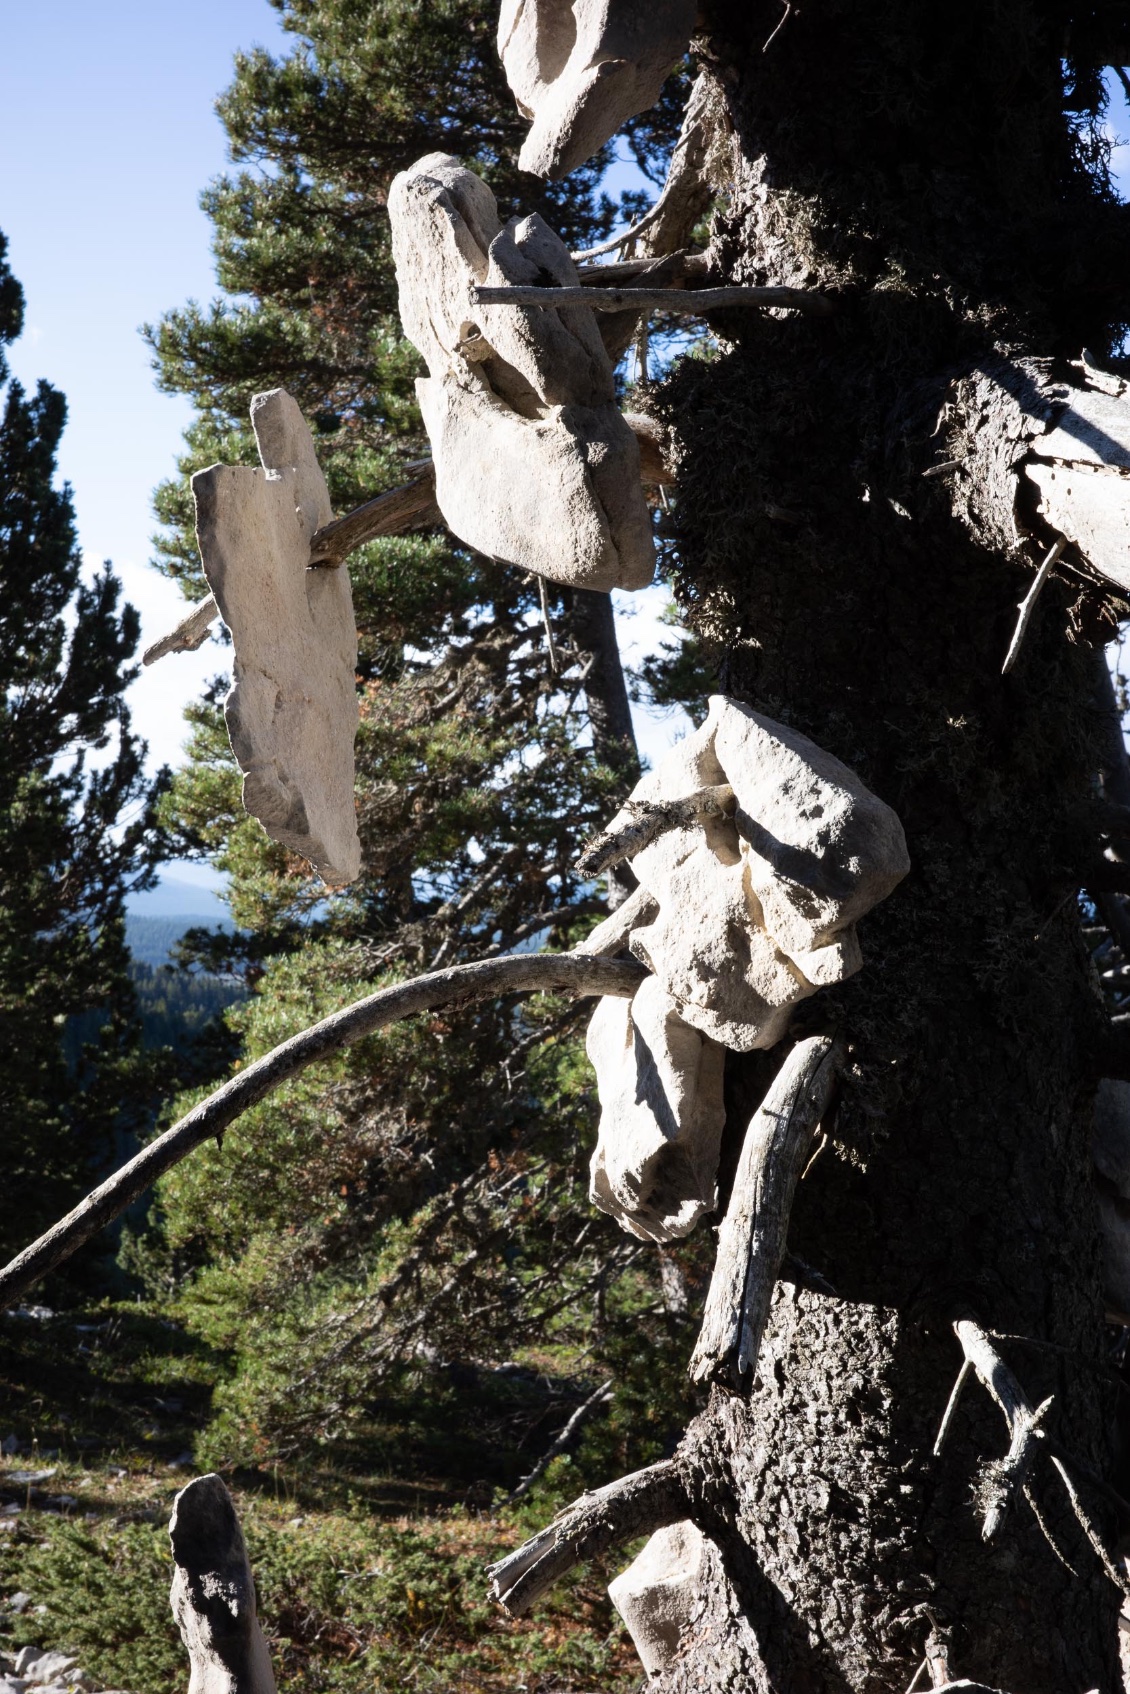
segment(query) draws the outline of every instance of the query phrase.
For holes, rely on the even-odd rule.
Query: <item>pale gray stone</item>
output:
[[[656,1676],[668,1669],[678,1655],[680,1643],[694,1622],[703,1585],[705,1545],[703,1535],[691,1521],[685,1520],[654,1532],[632,1564],[608,1585],[608,1594],[629,1631],[647,1675]]]
[[[188,1694],[277,1694],[267,1646],[257,1619],[255,1587],[240,1526],[228,1491],[219,1476],[209,1474],[194,1480],[176,1495],[169,1531],[175,1565],[170,1597],[173,1614],[190,1658],[191,1671]]]
[[[576,283],[576,270],[563,243],[538,215],[500,224],[493,196],[482,179],[445,154],[431,154],[393,180],[389,203],[402,323],[428,364],[429,375],[416,386],[436,466],[436,500],[452,533],[480,552],[559,582],[601,590],[645,587],[654,574],[654,546],[635,437],[615,404],[613,374],[591,310],[585,306],[555,309],[475,305],[471,293],[477,284]]]
[[[905,837],[897,816],[847,766],[805,736],[734,701],[717,696],[711,700],[709,723],[714,725],[716,754],[738,799],[737,823],[754,895],[760,901],[767,930],[792,959],[835,943],[853,923],[889,894],[910,869]]]
[[[728,782],[738,800],[736,816],[707,815],[661,832],[631,859],[642,890],[630,950],[651,968],[693,1027],[737,1052],[771,1047],[785,1035],[792,1007],[820,987],[846,979],[863,963],[855,922],[897,884],[910,866],[898,817],[843,764],[798,733],[724,697],[714,696],[704,725],[676,746],[632,791],[631,803],[673,801]],[[611,832],[631,819],[625,808],[609,827]]]
[[[77,1656],[55,1651],[46,1651],[33,1645],[22,1649],[16,1659],[15,1668],[17,1676],[25,1678],[30,1685],[41,1685],[57,1682],[71,1682],[76,1684],[85,1679],[82,1672],[76,1668],[78,1664]]]
[[[544,177],[562,178],[594,155],[630,117],[655,105],[667,75],[687,51],[698,10],[697,0],[502,0],[497,46],[520,111],[533,122],[519,156],[520,168]]]
[[[601,1111],[598,1143],[591,1162],[590,1199],[639,1239],[663,1241],[685,1236],[716,1203],[716,1172],[725,1113],[723,1098],[724,1049],[689,1025],[655,977],[645,980],[632,1000],[601,998],[589,1026],[585,1047],[596,1071]]]
[[[309,429],[291,395],[278,389],[255,397],[250,408],[263,468],[217,465],[192,477],[197,533],[204,571],[234,643],[233,686],[224,706],[232,748],[244,776],[243,803],[277,843],[310,860],[328,884],[354,881],[361,867],[355,810],[353,745],[358,719],[356,688],[356,630],[347,568],[309,569],[310,540],[333,514]]]
[[[1067,391],[1067,403],[1048,432],[1034,435],[1023,471],[1038,493],[1037,510],[1050,529],[1071,540],[1098,574],[1124,591],[1130,588],[1130,387],[1110,378],[1114,393],[1094,387],[1073,387]]]

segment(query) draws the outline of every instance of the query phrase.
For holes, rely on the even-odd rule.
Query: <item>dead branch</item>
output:
[[[829,316],[836,310],[834,300],[819,291],[786,287],[725,286],[697,290],[629,288],[592,289],[586,286],[543,287],[514,286],[478,287],[471,289],[472,304],[559,309],[563,307],[584,306],[600,312],[647,311],[697,315],[728,308],[789,309],[816,316]]]
[[[205,598],[194,606],[192,610],[176,627],[145,650],[142,656],[142,665],[149,666],[169,653],[196,650],[203,644],[211,624],[219,615],[215,597],[210,592]]]
[[[586,877],[597,876],[614,865],[637,854],[666,830],[695,822],[705,816],[734,815],[736,799],[733,789],[726,783],[700,789],[685,797],[669,801],[626,801],[619,815],[628,814],[628,821],[618,827],[612,826],[601,832],[588,843],[576,863],[577,872]]]
[[[170,1596],[173,1614],[190,1659],[192,1694],[226,1694],[237,1689],[243,1694],[275,1694],[276,1685],[265,1640],[256,1615],[255,1587],[241,1529],[229,1492],[218,1474],[197,1477],[177,1494],[168,1528],[175,1565]]]
[[[827,1109],[843,1054],[831,1036],[818,1036],[796,1043],[747,1128],[727,1212],[720,1229],[717,1255],[699,1336],[688,1369],[694,1381],[718,1380],[736,1391],[749,1386],[755,1375],[760,1346],[784,1252],[792,1200],[816,1128]]]
[[[710,274],[710,259],[707,253],[676,252],[653,257],[642,257],[623,260],[604,265],[586,265],[579,267],[577,274],[581,285],[587,287],[606,288],[639,283],[642,278],[655,285],[680,287],[689,277],[706,283]]]
[[[1061,536],[1052,546],[1041,564],[1029,591],[1018,607],[1018,617],[1010,645],[1002,667],[1002,674],[1007,674],[1013,666],[1018,655],[1034,611],[1036,602],[1066,545],[1066,539]]]
[[[516,1503],[527,1494],[545,1472],[556,1457],[566,1449],[576,1430],[590,1413],[613,1400],[612,1379],[608,1379],[573,1412],[556,1438],[530,1471],[507,1497],[504,1503],[509,1506]]]
[[[549,1525],[488,1569],[491,1595],[513,1616],[524,1615],[572,1566],[688,1517],[691,1504],[674,1461],[667,1460],[622,1478],[595,1491],[585,1493]]]
[[[338,567],[349,554],[369,541],[377,538],[441,525],[443,519],[435,499],[435,468],[428,459],[410,481],[367,502],[350,513],[323,526],[311,538],[310,566]]]
[[[381,989],[291,1037],[234,1076],[130,1160],[0,1271],[0,1310],[12,1303],[141,1195],[166,1171],[206,1140],[220,1135],[233,1121],[292,1076],[391,1023],[440,1007],[457,1007],[477,1000],[515,992],[558,992],[583,996],[617,995],[630,998],[648,973],[633,961],[606,960],[592,955],[546,953],[510,956],[455,966]]]
[[[1005,1417],[1010,1436],[1010,1446],[999,1472],[999,1482],[985,1508],[982,1536],[987,1541],[994,1537],[1003,1523],[1013,1496],[1024,1482],[1042,1432],[1038,1426],[1053,1401],[1045,1400],[1039,1408],[1033,1409],[1014,1375],[1007,1367],[983,1330],[971,1319],[960,1319],[953,1326],[968,1362]]]

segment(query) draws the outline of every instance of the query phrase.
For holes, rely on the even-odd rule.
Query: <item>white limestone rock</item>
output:
[[[703,1535],[689,1519],[655,1531],[631,1565],[610,1583],[607,1591],[629,1632],[647,1675],[656,1676],[668,1669],[678,1655],[681,1642],[695,1620],[703,1587],[706,1546]]]
[[[651,968],[693,1026],[737,1052],[772,1047],[785,1034],[792,1006],[822,986],[843,980],[862,963],[855,921],[895,886],[910,866],[898,818],[848,768],[801,735],[724,697],[715,696],[705,723],[636,784],[632,802],[672,800],[728,782],[739,802],[735,818],[713,815],[664,831],[632,858],[633,869],[658,910],[631,933],[630,950]],[[609,828],[629,821],[624,810]]]
[[[354,802],[354,739],[359,718],[355,683],[357,641],[347,568],[309,569],[310,541],[333,514],[309,429],[294,399],[282,388],[255,397],[250,410],[263,468],[216,465],[192,477],[197,532],[204,572],[234,643],[233,686],[224,706],[232,748],[244,776],[243,804],[275,841],[310,860],[326,882],[334,886],[355,880],[361,865]]]
[[[502,0],[497,47],[520,111],[533,122],[519,156],[519,167],[542,177],[562,178],[594,155],[630,117],[655,105],[666,77],[688,49],[698,10],[698,0]]]
[[[601,998],[589,1026],[586,1048],[597,1075],[601,1114],[598,1143],[591,1162],[590,1199],[639,1239],[663,1241],[685,1236],[716,1203],[716,1173],[724,1119],[723,1086],[724,1049],[684,1021],[675,1003],[653,976],[642,984],[631,1001],[611,997]]]
[[[452,533],[481,552],[558,582],[601,590],[644,587],[654,575],[654,542],[640,477],[638,443],[615,403],[613,374],[590,308],[552,309],[473,305],[472,290],[478,284],[576,284],[576,270],[563,243],[538,215],[500,224],[493,196],[482,179],[445,154],[428,155],[393,180],[389,202],[402,323],[428,364],[429,375],[416,388],[436,465],[436,500]]]

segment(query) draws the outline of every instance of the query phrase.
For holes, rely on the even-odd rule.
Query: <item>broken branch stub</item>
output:
[[[699,1336],[688,1369],[693,1381],[716,1380],[737,1391],[749,1387],[755,1377],[760,1347],[785,1249],[793,1196],[816,1130],[829,1105],[840,1060],[834,1039],[825,1035],[804,1040],[793,1048],[747,1128],[727,1212],[720,1228],[717,1255]]]
[[[698,11],[698,0],[502,0],[497,41],[506,77],[521,112],[533,121],[518,158],[521,169],[553,180],[567,175],[597,152],[627,120],[655,104],[667,75],[686,53]]]
[[[257,1618],[255,1586],[240,1525],[228,1490],[219,1476],[210,1473],[194,1480],[176,1495],[169,1530],[175,1567],[170,1592],[171,1609],[190,1659],[189,1694],[275,1694],[276,1685],[264,1636]]]
[[[359,717],[355,681],[357,643],[348,572],[309,570],[311,538],[333,515],[309,429],[291,395],[279,389],[254,397],[250,410],[263,468],[216,465],[192,477],[197,535],[204,572],[234,643],[233,684],[224,706],[231,747],[244,776],[243,804],[276,842],[310,860],[328,885],[346,884],[358,876],[361,861],[355,814],[353,743]]]
[[[472,303],[480,307],[557,309],[582,305],[599,312],[641,311],[697,315],[730,308],[787,309],[818,316],[830,316],[836,308],[830,297],[817,291],[788,287],[720,286],[696,290],[673,288],[562,286],[479,286],[472,291]]]
[[[430,154],[394,179],[388,200],[404,330],[426,359],[430,375],[417,381],[417,393],[435,460],[437,502],[452,533],[483,553],[564,584],[602,590],[643,588],[652,580],[655,559],[650,517],[641,484],[639,447],[615,402],[613,374],[584,290],[582,304],[547,310],[475,305],[473,295],[477,284],[524,285],[549,277],[555,283],[578,287],[576,269],[563,243],[537,214],[501,227],[493,195],[482,179],[445,154]]]

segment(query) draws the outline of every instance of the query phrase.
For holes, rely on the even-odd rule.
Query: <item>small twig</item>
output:
[[[294,1075],[389,1024],[443,1006],[457,1007],[479,999],[526,991],[631,997],[648,973],[636,963],[574,953],[514,955],[450,967],[381,989],[302,1031],[247,1066],[136,1155],[0,1271],[0,1309],[6,1308],[110,1221],[119,1216],[164,1173]]]
[[[970,1360],[967,1356],[963,1361],[943,1415],[932,1450],[935,1458],[940,1455],[952,1424],[962,1392],[973,1367]]]
[[[1013,667],[1028,628],[1036,602],[1054,566],[1062,554],[1066,545],[1066,538],[1061,536],[1052,547],[1039,568],[1034,581],[1026,597],[1018,606],[1019,615],[1011,642],[1002,667],[1002,674],[1007,674]]]
[[[591,1412],[613,1400],[612,1379],[608,1379],[574,1411],[558,1435],[527,1476],[523,1477],[517,1486],[506,1498],[504,1504],[511,1506],[524,1497],[543,1475],[555,1458],[565,1451],[577,1428]]]
[[[1084,1507],[1061,1456],[1052,1453],[1051,1462],[1061,1479],[1079,1523],[1111,1582],[1125,1594],[1130,1594],[1130,1581],[1115,1565],[1092,1519]]]
[[[787,287],[761,287],[727,286],[697,290],[657,288],[622,288],[594,289],[583,286],[546,287],[534,286],[482,286],[471,289],[472,305],[554,309],[584,305],[595,311],[648,311],[695,315],[736,307],[763,309],[791,309],[817,316],[829,316],[837,309],[831,297],[818,291]]]
[[[595,877],[625,859],[630,859],[667,830],[694,823],[707,816],[732,816],[736,808],[736,798],[733,790],[727,783],[702,788],[688,796],[670,801],[626,801],[616,819],[588,843],[576,863],[577,872],[586,877]],[[626,812],[628,821],[619,822]]]
[[[767,53],[772,43],[787,22],[792,11],[792,0],[784,0],[784,11],[781,18],[763,45],[762,52]]]
[[[919,1665],[905,1691],[905,1694],[914,1694],[918,1686],[921,1676],[928,1670],[928,1661],[925,1657]]]
[[[737,1391],[749,1386],[755,1376],[760,1347],[784,1253],[793,1195],[816,1128],[828,1108],[843,1054],[833,1037],[820,1035],[800,1042],[792,1049],[747,1129],[725,1218],[720,1226],[717,1254],[700,1332],[688,1369],[694,1381],[716,1380]]]
[[[1022,1494],[1054,1556],[1071,1575],[1078,1577],[1079,1573],[1071,1564],[1064,1553],[1043,1516],[1029,1482],[1025,1482],[1022,1488]]]
[[[1112,67],[1121,84],[1126,95],[1127,100],[1130,101],[1130,75],[1128,75],[1127,68],[1115,65],[1117,66]]]
[[[193,608],[191,612],[170,632],[156,641],[143,652],[142,659],[143,666],[148,666],[170,653],[197,650],[206,640],[211,623],[220,615],[214,595],[209,594]]]
[[[928,468],[921,473],[923,479],[937,478],[957,470],[962,466],[963,461],[959,459],[950,459]]]
[[[538,579],[540,604],[547,643],[550,674],[556,678],[559,673],[559,666],[550,616],[546,580],[540,575]]]
[[[581,1496],[549,1525],[508,1555],[488,1568],[491,1595],[513,1616],[521,1616],[573,1566],[598,1555],[610,1547],[619,1546],[688,1517],[691,1505],[674,1461],[668,1459]]]
[[[1005,1364],[980,1326],[971,1319],[960,1319],[953,1325],[966,1359],[1005,1417],[1010,1436],[1009,1449],[999,1468],[998,1481],[985,1507],[982,1535],[985,1541],[992,1540],[1003,1523],[1013,1495],[1023,1483],[1043,1432],[1039,1426],[1053,1399],[1049,1398],[1034,1410],[1016,1378]]]

